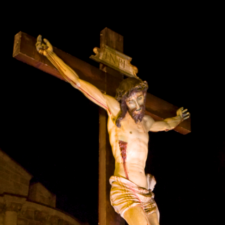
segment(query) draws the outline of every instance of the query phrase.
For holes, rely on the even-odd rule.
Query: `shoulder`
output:
[[[144,121],[147,122],[154,122],[154,120],[151,116],[147,115],[146,114],[143,118]]]
[[[114,117],[116,117],[120,111],[120,104],[115,98],[108,95],[104,95],[104,96],[106,100],[108,108],[109,106],[110,111]]]
[[[147,115],[146,114],[143,118],[143,121],[147,130],[149,130],[152,125],[155,121],[151,116]]]

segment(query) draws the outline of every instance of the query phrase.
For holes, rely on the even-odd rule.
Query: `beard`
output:
[[[127,113],[128,112],[130,116],[134,119],[134,120],[136,124],[139,120],[141,122],[145,114],[145,108],[146,96],[146,92],[144,92],[145,100],[144,98],[144,102],[141,106],[140,104],[141,110],[140,109],[139,113],[135,113],[135,110],[129,110],[129,109],[126,104],[126,101],[125,101],[127,97],[125,97],[121,100],[120,105],[121,110],[120,111],[117,117],[116,121],[116,125],[117,127],[121,127],[121,122]]]
[[[128,108],[128,112],[133,119],[134,119],[134,120],[136,124],[139,120],[141,122],[145,114],[145,104],[140,106],[141,107],[141,111],[140,109],[139,113],[137,113],[136,109],[131,110],[129,109]]]

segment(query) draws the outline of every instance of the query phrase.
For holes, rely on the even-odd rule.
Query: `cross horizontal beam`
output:
[[[48,59],[38,53],[35,48],[36,38],[29,35],[20,31],[20,32],[15,35],[13,51],[13,57],[20,61],[21,61],[41,70],[54,76],[60,79],[64,80],[63,78],[57,70],[48,60]],[[80,78],[91,83],[101,90],[101,91],[106,92],[106,86],[110,87],[110,89],[115,91],[120,81],[120,79],[113,77],[109,85],[105,84],[106,76],[112,76],[85,62],[57,48],[53,47],[55,53],[68,65],[77,73]],[[146,107],[146,114],[150,115],[153,119],[158,120],[162,120],[166,118],[175,116],[178,107],[171,104],[147,92]],[[186,134],[191,132],[190,123],[190,119],[184,121],[174,129],[181,134]],[[113,91],[109,92],[112,93]]]

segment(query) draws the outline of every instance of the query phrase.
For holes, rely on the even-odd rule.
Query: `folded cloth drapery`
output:
[[[150,214],[157,211],[157,206],[154,200],[154,195],[150,188],[149,190],[138,186],[134,183],[129,180],[122,177],[115,176],[111,176],[109,181],[111,185],[110,198],[111,204],[116,212],[120,214],[123,218],[123,216],[126,210],[137,205],[140,205],[147,214]]]

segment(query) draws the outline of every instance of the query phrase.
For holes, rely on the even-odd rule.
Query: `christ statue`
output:
[[[184,120],[188,119],[190,115],[186,109],[181,108],[177,110],[175,117],[169,118],[162,121],[156,121],[151,117],[145,114],[145,103],[148,86],[147,82],[143,81],[139,78],[128,78],[123,80],[117,89],[115,98],[108,95],[104,94],[97,88],[91,84],[79,78],[76,72],[67,65],[53,52],[53,48],[49,41],[45,39],[42,43],[42,37],[39,35],[37,39],[36,48],[39,53],[47,57],[48,59],[68,82],[76,89],[80,91],[90,100],[107,111],[108,117],[108,123],[107,127],[113,155],[115,159],[115,170],[109,181],[111,185],[110,198],[111,204],[115,211],[121,215],[129,225],[159,225],[159,212],[154,197],[153,190],[156,183],[154,176],[145,173],[145,168],[148,152],[149,132],[168,131],[173,129]]]

